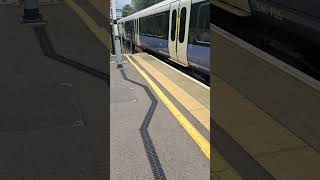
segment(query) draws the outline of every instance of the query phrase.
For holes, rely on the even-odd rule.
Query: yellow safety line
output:
[[[148,75],[133,62],[129,56],[127,56],[128,59],[131,63],[144,78],[152,88],[156,94],[157,94],[160,99],[166,106],[169,110],[184,128],[200,148],[201,150],[210,161],[210,143],[203,136],[188,120],[178,109],[169,99],[159,88],[151,79]]]
[[[65,0],[65,1],[69,7],[75,11],[75,12],[82,20],[87,26],[96,36],[104,45],[106,47],[109,49],[111,49],[111,38],[109,34],[105,28],[101,27],[99,27],[93,19],[78,5],[73,1],[71,0]]]
[[[176,107],[164,94],[150,78],[146,73],[142,70],[132,61],[128,55],[126,55],[128,59],[138,71],[145,79],[148,83],[151,86],[158,96],[166,106],[188,133],[197,144],[208,159],[210,160],[210,144],[202,135],[187,119]],[[111,38],[106,38],[109,36],[107,31],[103,28],[99,27],[91,17],[79,6],[71,0],[65,0],[69,7],[73,9],[84,22],[88,27],[105,46],[109,49],[111,49]],[[232,177],[233,176],[239,177],[235,171],[231,168],[227,168],[231,170]],[[230,177],[226,178],[222,178],[226,175],[224,175],[220,178],[225,179],[230,179]],[[218,154],[215,154],[215,156],[222,157]]]
[[[128,55],[126,55],[127,58],[144,78],[153,89],[161,100],[184,128],[201,149],[202,151],[210,161],[210,147],[208,146],[208,142],[200,133],[188,120],[164,94],[150,78],[139,66],[134,63]],[[216,150],[213,150],[213,152],[214,160],[212,160],[210,170],[211,176],[214,176],[222,180],[242,180],[241,176],[236,172],[230,164],[226,161],[224,159]],[[150,70],[150,66],[146,67],[143,68]],[[157,74],[157,78],[155,77],[153,78],[157,79],[159,74]],[[153,73],[155,72],[151,72],[149,73]],[[205,153],[209,152],[209,154]]]
[[[150,73],[150,75],[154,77],[171,95],[175,97],[175,99],[187,109],[206,129],[210,131],[210,111],[202,104],[198,101],[192,96],[177,85],[166,76],[160,72],[154,67],[147,62],[146,60],[139,56],[135,56],[136,61]]]

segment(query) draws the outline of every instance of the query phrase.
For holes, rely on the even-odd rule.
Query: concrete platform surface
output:
[[[41,46],[35,32],[32,27],[19,24],[18,19],[24,11],[20,6],[8,5],[0,6],[0,20],[2,24],[0,30],[0,41],[1,54],[0,71],[2,72],[0,90],[1,97],[0,106],[0,113],[2,120],[0,126],[0,179],[47,179],[106,179],[107,155],[107,134],[108,86],[106,82],[78,69],[54,60],[54,57],[69,59],[102,72],[107,72],[107,63],[108,55],[105,48],[86,27],[75,13],[63,3],[59,4],[41,6],[41,11],[49,23],[40,31],[47,33],[58,55],[53,57],[46,56],[42,48],[47,45]]]
[[[152,179],[158,175],[167,179],[210,179],[210,164],[208,160],[197,145],[188,134],[154,92],[135,68],[129,62],[125,63],[123,72],[130,81],[126,80],[120,70],[116,69],[116,65],[113,61],[110,66],[111,80],[111,112],[111,145],[111,179]],[[150,123],[147,129],[149,138],[141,134],[141,128],[145,121],[147,116],[151,116]],[[153,101],[143,87],[149,87],[154,99]],[[152,143],[154,148],[147,148],[145,142],[148,138]],[[157,101],[154,112],[150,114],[150,108],[155,100]],[[184,113],[188,119],[193,119],[192,122],[197,121],[190,114]],[[148,154],[153,154],[152,158],[154,163],[150,163]],[[150,149],[154,149],[154,153],[150,153]],[[154,166],[162,171],[154,170]],[[175,105],[178,105],[177,101],[173,100]],[[159,172],[163,172],[164,176],[162,176]]]
[[[235,143],[238,148],[238,152],[233,150],[234,145],[229,144],[223,138],[217,141],[217,146],[225,151],[231,164],[237,164],[235,168],[240,170],[242,174],[250,175],[254,172],[251,167],[260,167],[265,173],[257,173],[257,175],[265,176],[269,174],[275,179],[285,180],[312,179],[320,179],[320,174],[318,170],[320,163],[319,143],[320,138],[318,129],[319,123],[320,112],[317,107],[320,105],[320,98],[318,90],[308,84],[305,76],[298,77],[298,73],[293,73],[287,65],[281,63],[272,56],[267,54],[232,35],[215,27],[211,32],[211,36],[217,45],[210,49],[213,54],[212,63],[213,64],[212,81],[214,85],[212,100],[213,117],[218,127],[223,129]],[[251,165],[244,163],[239,163],[239,151],[245,152],[248,161]]]

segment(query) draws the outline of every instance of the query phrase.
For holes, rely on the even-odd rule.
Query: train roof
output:
[[[131,20],[137,18],[147,16],[153,14],[155,14],[166,11],[170,9],[170,4],[177,1],[181,1],[179,0],[165,0],[163,1],[158,3],[147,8],[130,15],[119,20],[118,21],[119,23]],[[208,0],[183,0],[186,1],[191,1],[192,3],[193,4],[199,2],[206,1]]]

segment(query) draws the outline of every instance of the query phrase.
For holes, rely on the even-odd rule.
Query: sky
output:
[[[127,4],[130,4],[131,2],[131,0],[117,0],[118,2],[118,8],[121,8],[121,10],[123,6]]]
[[[123,7],[127,4],[131,4],[131,0],[116,0],[116,9],[123,9]],[[122,15],[122,13],[121,12],[117,12],[117,17],[121,17]],[[112,13],[112,12],[110,9],[110,17]],[[110,7],[111,9],[111,6]]]

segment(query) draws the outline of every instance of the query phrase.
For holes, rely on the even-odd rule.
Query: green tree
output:
[[[136,12],[151,6],[159,2],[164,1],[162,0],[132,0],[132,3],[134,12]]]
[[[133,9],[133,7],[131,5],[127,4],[123,7],[122,14],[123,18],[124,17],[128,16],[134,12]]]

